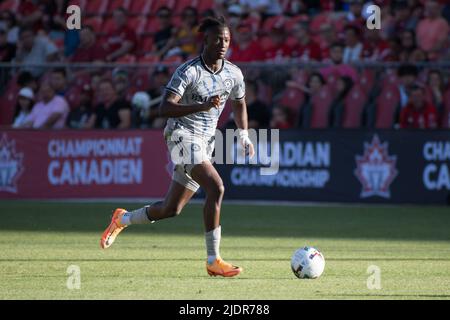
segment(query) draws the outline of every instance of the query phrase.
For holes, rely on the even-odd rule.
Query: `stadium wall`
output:
[[[353,130],[282,130],[279,134],[280,139],[273,148],[279,151],[278,172],[273,175],[261,175],[260,170],[267,159],[260,152],[257,164],[216,165],[225,185],[226,199],[241,200],[253,200],[378,203],[448,204],[450,200],[450,131],[405,131],[385,130],[381,131]],[[158,198],[163,197],[169,185],[173,168],[160,130],[72,131],[68,130],[54,131],[0,130],[0,199],[43,199],[118,198]],[[258,148],[266,142],[258,141]],[[223,150],[224,155],[231,150]],[[198,197],[203,197],[200,190]]]

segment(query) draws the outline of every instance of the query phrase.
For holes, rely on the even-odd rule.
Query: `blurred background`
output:
[[[316,146],[322,143],[331,146],[328,157],[336,160],[343,151],[342,160],[332,161],[327,171],[341,173],[344,165],[355,186],[353,200],[358,198],[361,179],[355,179],[356,156],[364,156],[364,143],[373,143],[377,133],[379,153],[384,155],[376,165],[397,161],[391,169],[381,168],[379,183],[369,179],[366,170],[363,187],[375,189],[375,199],[387,200],[388,180],[403,189],[412,184],[417,193],[404,196],[401,201],[420,201],[425,191],[431,194],[426,202],[445,203],[450,185],[448,174],[448,129],[450,125],[450,34],[449,30],[450,8],[448,1],[400,0],[361,1],[357,0],[253,0],[216,1],[212,0],[148,0],[96,0],[92,1],[36,0],[2,0],[0,7],[0,126],[8,137],[19,134],[24,144],[30,137],[48,139],[55,136],[85,137],[98,136],[98,132],[85,129],[104,129],[106,134],[124,134],[110,129],[131,129],[131,134],[150,135],[152,143],[157,140],[166,120],[157,116],[157,107],[171,74],[182,63],[202,52],[202,38],[198,31],[199,22],[206,16],[225,16],[232,32],[232,42],[226,58],[242,68],[245,76],[250,129],[269,128],[282,129],[281,138]],[[74,4],[81,8],[81,30],[68,30],[66,8]],[[366,23],[369,13],[366,8],[372,4],[379,6],[381,14],[381,29],[369,29]],[[5,160],[11,170],[3,176],[4,191],[19,181],[20,166]],[[46,162],[32,161],[28,166],[41,166],[42,179],[51,182],[52,168],[62,171],[63,165],[52,167]],[[224,110],[219,123],[219,129],[234,128],[233,115],[229,106]],[[155,161],[155,153],[165,154],[158,163],[166,164],[165,148],[160,142],[150,158]],[[17,129],[69,129],[54,133],[47,131],[30,133]],[[60,182],[60,189],[74,184],[84,188],[87,184],[70,180]],[[317,187],[310,183],[297,184],[317,194]],[[46,141],[40,149],[45,151],[43,157],[52,158]],[[336,190],[334,200],[347,199]],[[5,150],[3,159],[13,159],[13,151],[7,156]],[[297,162],[298,167],[305,168],[311,164]],[[316,196],[306,196],[303,200],[318,200]],[[343,177],[336,180],[336,187],[343,184]],[[19,195],[0,192],[6,198]],[[4,136],[3,147],[12,143]],[[402,183],[398,182],[401,177],[409,177]],[[39,146],[37,142],[30,144],[30,148]],[[167,182],[169,175],[160,178]],[[387,140],[391,149],[383,145]],[[302,180],[316,180],[314,176]],[[88,188],[84,196],[91,194]]]

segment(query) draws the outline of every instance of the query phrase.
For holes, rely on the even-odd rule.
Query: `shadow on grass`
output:
[[[450,209],[445,207],[309,207],[229,205],[223,204],[221,222],[227,236],[248,236],[280,238],[284,237],[381,239],[450,241]],[[1,201],[0,231],[67,232],[92,232],[101,233],[109,223],[112,210],[116,208],[117,204],[90,203],[22,202],[16,201]],[[179,217],[160,221],[152,225],[130,227],[126,232],[181,235],[203,235],[202,206],[190,203]],[[142,205],[131,206],[127,205],[126,209],[131,210]]]

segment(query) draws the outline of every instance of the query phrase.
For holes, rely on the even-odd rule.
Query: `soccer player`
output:
[[[171,184],[164,200],[130,212],[119,208],[115,210],[110,224],[103,234],[101,240],[101,248],[108,248],[124,228],[132,224],[147,224],[179,215],[185,206],[201,185],[204,190],[206,197],[203,211],[207,254],[206,270],[210,276],[232,277],[241,273],[243,269],[222,260],[219,251],[221,237],[220,212],[224,189],[222,180],[210,161],[214,147],[214,137],[218,119],[229,97],[232,101],[232,105],[235,121],[239,131],[240,142],[250,157],[254,157],[254,148],[248,136],[247,125],[247,109],[245,101],[245,85],[241,70],[224,58],[230,44],[230,31],[223,18],[205,18],[198,29],[204,36],[204,48],[202,54],[178,67],[166,88],[165,94],[160,106],[160,116],[169,117],[163,134],[175,165]]]

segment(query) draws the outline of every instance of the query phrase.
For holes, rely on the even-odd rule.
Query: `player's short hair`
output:
[[[224,16],[219,16],[221,17],[207,17],[202,20],[199,27],[199,32],[204,33],[208,31],[209,30],[216,28],[220,29],[224,28],[228,28]]]

